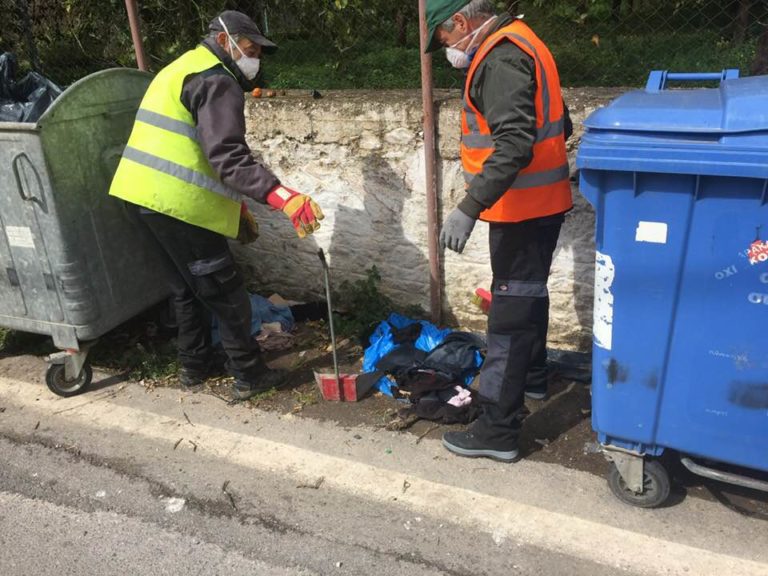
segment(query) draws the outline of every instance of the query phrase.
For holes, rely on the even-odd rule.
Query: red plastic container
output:
[[[474,295],[472,299],[473,303],[479,307],[485,314],[488,314],[491,305],[492,297],[491,293],[487,290],[482,288],[477,288]]]
[[[357,382],[357,374],[341,373],[338,382],[334,373],[315,372],[315,379],[318,386],[324,399],[328,401],[340,401],[355,402],[361,399],[365,391],[359,389]]]

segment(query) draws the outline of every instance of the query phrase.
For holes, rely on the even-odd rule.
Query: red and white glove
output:
[[[299,238],[303,238],[320,228],[319,221],[323,219],[324,215],[319,205],[308,196],[279,184],[267,194],[266,200],[269,206],[282,212],[288,216],[297,232]]]

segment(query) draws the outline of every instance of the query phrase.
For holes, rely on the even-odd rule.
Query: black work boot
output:
[[[182,388],[189,391],[196,391],[201,388],[210,375],[208,369],[190,368],[182,366],[178,372],[178,378]]]
[[[262,393],[279,388],[287,382],[287,372],[282,370],[273,370],[265,367],[258,377],[252,380],[237,379],[233,385],[233,398],[237,400],[245,400]]]
[[[506,463],[511,463],[516,461],[519,456],[519,451],[516,446],[495,446],[479,438],[470,430],[462,432],[458,431],[446,432],[443,436],[443,444],[446,449],[455,454],[465,457],[485,457]]]

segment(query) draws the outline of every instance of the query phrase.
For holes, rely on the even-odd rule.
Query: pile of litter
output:
[[[475,392],[467,389],[479,372],[484,360],[485,340],[477,334],[446,329],[440,330],[429,322],[413,320],[397,314],[392,314],[377,327],[370,339],[370,346],[366,349],[363,362],[363,374],[358,377],[359,386],[364,388],[369,383],[383,393],[407,402],[411,411],[420,418],[448,423],[467,423],[476,417]]]

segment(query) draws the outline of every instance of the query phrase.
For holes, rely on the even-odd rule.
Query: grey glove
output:
[[[440,236],[440,244],[443,249],[447,248],[458,253],[462,253],[476,223],[476,219],[467,215],[457,207],[449,215],[443,224]]]

